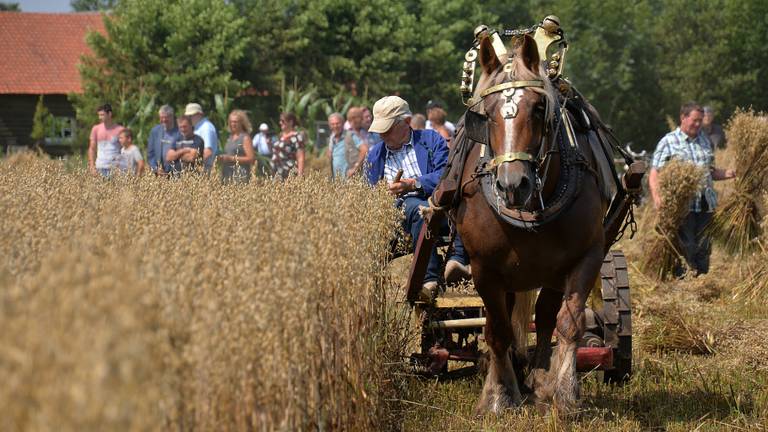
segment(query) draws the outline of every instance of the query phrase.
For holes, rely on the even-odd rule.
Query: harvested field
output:
[[[0,325],[0,407],[0,430],[480,430],[766,430],[768,419],[768,306],[737,295],[735,290],[766,257],[758,253],[746,258],[752,268],[716,250],[709,275],[664,283],[643,275],[636,266],[645,253],[640,242],[626,239],[617,247],[628,254],[634,312],[634,377],[622,387],[603,384],[598,373],[582,375],[582,409],[572,417],[540,416],[532,407],[479,419],[471,415],[482,384],[481,376],[441,383],[412,376],[402,357],[406,353],[408,313],[399,284],[409,263],[405,257],[385,266],[384,257],[397,216],[386,193],[359,183],[343,184],[327,182],[324,173],[280,183],[258,180],[246,186],[226,186],[198,177],[166,182],[152,177],[103,180],[65,169],[60,163],[24,156],[0,161]],[[641,229],[651,226],[652,212],[637,212]]]

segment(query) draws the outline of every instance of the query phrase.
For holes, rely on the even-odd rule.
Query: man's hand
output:
[[[732,179],[736,177],[736,173],[734,169],[728,169],[725,171],[725,175],[727,179]]]
[[[390,194],[397,196],[409,192],[416,190],[415,184],[416,180],[415,178],[410,178],[408,179],[403,179],[397,182],[393,182],[388,184],[388,190]]]
[[[348,177],[352,177],[356,174],[357,170],[355,167],[354,167],[347,170],[346,175]]]

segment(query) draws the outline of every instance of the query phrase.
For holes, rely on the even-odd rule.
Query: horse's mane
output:
[[[533,71],[527,68],[523,62],[520,52],[519,43],[514,49],[514,55],[512,61],[513,66],[512,75],[515,80],[541,80],[544,84],[544,88],[534,87],[527,88],[544,95],[548,100],[548,105],[550,112],[547,114],[549,119],[553,115],[553,111],[556,105],[556,95],[554,87],[545,72],[543,66],[539,65],[538,71]],[[473,95],[475,98],[479,98],[481,92],[490,87],[501,84],[507,80],[506,74],[503,71],[503,65],[501,65],[489,74],[483,70]]]

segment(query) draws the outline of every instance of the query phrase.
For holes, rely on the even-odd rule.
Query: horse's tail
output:
[[[515,341],[515,350],[518,357],[526,358],[527,353],[529,326],[534,312],[537,295],[537,290],[528,290],[530,291],[515,292],[515,302],[511,318]]]

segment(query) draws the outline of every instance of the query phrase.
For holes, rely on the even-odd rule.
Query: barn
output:
[[[3,154],[25,148],[32,147],[35,143],[31,137],[35,109],[40,95],[50,115],[45,124],[46,137],[40,144],[43,149],[53,155],[61,155],[69,152],[76,133],[75,111],[68,98],[69,94],[83,92],[77,65],[81,56],[90,53],[85,37],[90,30],[104,33],[103,19],[99,13],[44,13],[0,12],[0,93],[0,142]]]

